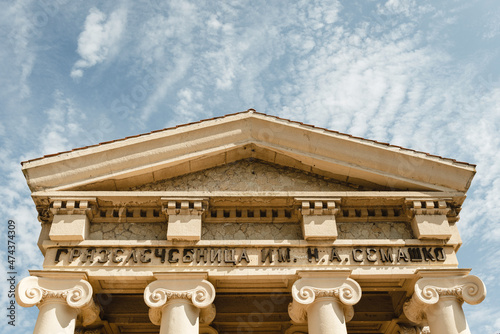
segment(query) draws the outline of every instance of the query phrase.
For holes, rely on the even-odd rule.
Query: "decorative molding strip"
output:
[[[212,208],[204,213],[203,221],[207,223],[272,223],[287,223],[298,222],[299,218],[296,210],[290,207],[236,207],[220,207]]]
[[[50,198],[50,203],[49,208],[50,212],[54,215],[82,215],[86,214],[91,220],[97,209],[96,201],[97,202],[96,198]]]
[[[208,199],[204,198],[195,199],[175,198],[162,198],[162,211],[167,215],[202,215],[208,206]]]
[[[92,220],[93,223],[120,223],[124,222],[129,223],[144,223],[165,222],[166,218],[162,211],[160,206],[156,207],[119,207],[121,208],[113,207],[103,207],[98,209],[96,214]]]
[[[302,215],[312,215],[316,216],[325,215],[335,215],[339,212],[339,208],[341,199],[339,198],[318,199],[316,198],[306,199],[308,198],[296,198],[295,200],[300,202],[300,208],[299,210]]]
[[[429,199],[406,199],[406,205],[411,218],[412,215],[447,215],[451,210],[451,199],[442,199],[444,198],[436,199]]]
[[[408,217],[403,213],[404,211],[403,207],[393,207],[395,206],[387,207],[383,206],[371,207],[363,206],[365,207],[347,207],[343,206],[342,209],[337,217],[337,222],[389,222],[396,221],[401,222],[408,221]]]

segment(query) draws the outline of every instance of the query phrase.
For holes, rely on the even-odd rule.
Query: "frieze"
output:
[[[54,266],[148,266],[152,265],[161,266],[263,266],[318,265],[416,265],[423,265],[435,263],[444,263],[447,259],[447,254],[453,254],[453,248],[435,247],[273,247],[258,248],[254,247],[122,247],[68,247],[66,248],[50,248],[46,254],[45,265]]]

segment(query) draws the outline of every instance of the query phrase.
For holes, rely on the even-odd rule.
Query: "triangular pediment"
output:
[[[249,158],[192,173],[133,187],[128,190],[139,191],[203,191],[207,192],[222,191],[248,191],[255,192],[272,191],[276,192],[291,191],[358,191],[362,187],[312,173],[303,171],[295,168],[277,165],[252,158]]]
[[[241,161],[236,167],[230,164],[247,159],[257,159],[268,164],[266,168],[292,168],[301,171],[303,176],[322,177],[326,180],[336,180],[338,187],[354,185],[359,190],[445,191],[466,192],[475,173],[475,166],[449,159],[352,136],[259,113],[249,109],[249,111],[167,129],[44,157],[23,163],[23,171],[32,192],[57,191],[123,191],[151,184],[162,184],[166,187],[172,186],[175,178],[181,177],[191,181],[214,167],[225,166],[209,173],[219,173],[225,168],[243,168]],[[333,182],[325,181],[333,188]],[[205,174],[206,182],[211,178]],[[285,174],[291,177],[292,173]]]

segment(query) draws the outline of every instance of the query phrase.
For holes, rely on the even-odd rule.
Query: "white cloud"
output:
[[[153,72],[156,82],[152,92],[148,96],[141,111],[140,122],[146,122],[152,114],[157,111],[167,95],[174,93],[173,88],[179,81],[183,79],[192,66],[193,57],[196,46],[192,41],[195,37],[194,29],[200,25],[197,5],[184,1],[173,1],[168,3],[168,15],[155,13],[151,18],[144,23],[139,31],[141,38],[137,51],[137,55],[142,61],[143,68],[154,68]]]
[[[16,247],[14,255],[15,259],[14,266],[17,273],[16,278],[17,282],[22,278],[29,275],[27,268],[32,269],[41,269],[43,257],[39,250],[35,241],[38,237],[40,230],[40,224],[37,220],[37,214],[19,164],[18,157],[11,147],[2,147],[0,149],[0,172],[3,174],[0,182],[0,214],[2,221],[0,225],[0,234],[4,236],[4,245],[0,251],[0,255],[5,260],[3,268],[4,270],[0,270],[0,289],[5,292],[0,295],[0,305],[5,308],[9,300],[6,292],[9,291],[9,283],[7,280],[7,254],[3,251],[7,249],[7,221],[12,219],[15,223],[15,229],[16,235],[14,240]],[[31,333],[34,325],[34,319],[33,310],[17,307],[16,314],[16,327],[11,327],[4,323],[2,327],[4,333]]]
[[[40,27],[35,26],[36,18],[29,10],[32,1],[16,1],[8,5],[3,3],[0,13],[0,29],[6,33],[0,36],[0,41],[3,46],[0,51],[0,61],[5,64],[10,64],[3,67],[3,73],[0,79],[0,83],[2,83],[3,93],[7,98],[11,98],[13,94],[22,99],[29,97],[31,90],[28,80],[32,72],[36,57],[35,48],[32,41],[38,37]]]
[[[82,145],[76,139],[82,134],[83,130],[80,126],[85,119],[85,114],[76,109],[71,99],[65,97],[61,91],[56,91],[54,94],[54,105],[50,108],[44,111],[47,122],[42,130],[39,143],[42,154],[52,154],[68,150]]]
[[[39,250],[36,242],[40,232],[40,223],[37,219],[37,213],[19,163],[27,156],[31,158],[50,153],[54,153],[79,146],[78,138],[83,134],[80,126],[85,120],[85,115],[74,107],[73,102],[59,91],[54,91],[54,106],[44,111],[45,122],[38,137],[38,141],[27,151],[17,153],[12,145],[0,146],[0,171],[3,176],[0,182],[0,215],[5,222],[10,218],[16,222],[16,259],[17,281],[29,275],[26,269],[40,269],[43,262],[43,257]],[[17,307],[16,327],[3,329],[8,333],[31,333],[33,329],[37,308],[25,308]],[[4,291],[8,291],[8,284],[5,271],[1,271],[0,278],[0,288]],[[0,235],[7,235],[7,223],[1,223],[0,228]],[[7,305],[7,294],[3,293],[0,298],[0,305]],[[0,255],[6,258],[4,252],[0,250]],[[10,136],[15,132],[8,128]],[[22,131],[29,131],[27,128]]]
[[[500,267],[488,255],[500,240],[500,229],[495,212],[500,198],[500,135],[500,94],[498,76],[498,8],[481,9],[480,2],[447,2],[387,0],[379,4],[375,2],[303,1],[283,4],[256,0],[247,6],[236,0],[215,3],[176,0],[164,2],[154,0],[130,3],[130,9],[88,9],[93,5],[68,3],[39,30],[29,15],[44,8],[37,1],[18,1],[0,13],[0,27],[9,32],[7,47],[0,50],[0,59],[8,74],[0,77],[3,96],[20,96],[26,103],[11,102],[2,112],[7,122],[0,124],[0,169],[5,177],[0,182],[1,214],[16,216],[28,236],[35,238],[39,225],[18,162],[25,156],[30,158],[82,146],[82,137],[91,142],[132,135],[139,126],[148,131],[163,125],[173,125],[255,107],[257,110],[361,136],[478,164],[477,173],[462,211],[459,227],[465,242],[458,254],[462,267],[473,266],[475,274],[485,279],[490,296],[480,305],[465,309],[477,332],[494,333],[496,313],[500,312],[494,303],[498,299]],[[66,66],[45,67],[58,55],[67,57],[56,41],[66,41],[76,35],[60,28],[86,21],[79,34],[77,55],[69,78]],[[100,79],[77,91],[70,79],[82,78],[88,68],[108,66],[117,77]],[[26,244],[27,253],[22,255],[22,262],[34,268],[41,263],[40,258],[32,259],[27,255],[40,252]],[[74,101],[86,101],[89,125]],[[46,80],[47,67],[51,76],[70,80],[69,86],[59,80]],[[121,69],[112,67],[119,56]],[[26,143],[36,136],[38,143]],[[110,105],[111,114],[102,113]],[[55,91],[52,102],[49,94]]]
[[[127,19],[127,10],[123,8],[118,9],[111,13],[108,19],[104,13],[95,8],[91,8],[85,22],[85,27],[78,39],[78,47],[77,51],[81,58],[75,63],[71,72],[71,77],[75,78],[79,78],[83,76],[83,69],[88,68],[100,63],[113,56],[118,50],[118,45],[124,31]]]

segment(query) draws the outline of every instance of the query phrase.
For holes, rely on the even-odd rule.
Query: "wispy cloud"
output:
[[[4,64],[10,64],[10,66],[3,66],[0,78],[0,82],[3,88],[2,94],[11,99],[13,95],[19,99],[16,100],[27,98],[30,94],[31,90],[28,80],[31,74],[36,58],[35,48],[32,41],[38,36],[38,27],[36,27],[33,16],[30,10],[31,1],[17,1],[8,4],[4,3],[0,12],[0,26],[4,34],[0,34],[0,41],[3,46],[0,51],[0,61]]]
[[[112,12],[108,17],[102,12],[96,8],[91,8],[85,22],[84,29],[78,39],[78,47],[77,51],[81,58],[74,65],[71,71],[71,77],[76,78],[82,77],[84,69],[89,68],[98,64],[115,55],[118,50],[119,43],[126,25],[127,17],[127,10],[124,8],[120,8]]]
[[[179,81],[184,79],[191,67],[197,45],[192,41],[196,39],[195,29],[200,25],[198,8],[195,4],[183,1],[173,1],[169,3],[165,13],[161,12],[157,13],[144,24],[140,32],[143,37],[138,49],[138,53],[146,68],[155,67],[157,83],[152,92],[145,101],[140,118],[143,122],[147,121],[151,115],[157,111],[159,106],[167,96],[175,96],[176,92],[173,88]]]
[[[80,126],[85,120],[85,114],[75,108],[74,103],[60,91],[55,91],[53,95],[54,105],[43,112],[45,122],[38,137],[39,141],[35,143],[25,151],[17,152],[13,143],[5,141],[0,146],[0,171],[3,176],[0,182],[0,215],[4,221],[0,225],[0,234],[7,235],[7,220],[15,220],[16,232],[15,244],[16,242],[15,265],[18,280],[29,275],[27,269],[41,269],[43,257],[38,248],[36,241],[40,233],[40,223],[37,219],[37,212],[21,170],[20,161],[50,153],[54,153],[76,147],[80,143],[83,132]],[[33,328],[36,317],[37,309],[33,308],[28,309],[18,308],[16,316],[16,327],[8,328],[4,324],[4,329],[8,333],[31,333]],[[8,292],[9,288],[5,270],[2,270],[0,276],[0,289]],[[7,293],[3,293],[0,298],[1,305],[8,305]],[[2,248],[0,255],[7,258]],[[9,131],[9,135],[13,135],[14,131]],[[28,128],[23,131],[30,131]]]
[[[491,296],[482,304],[473,308],[469,321],[476,331],[488,333],[499,330],[493,315],[500,311],[493,301],[498,299],[500,267],[489,260],[477,261],[500,242],[500,230],[495,210],[500,198],[500,135],[500,83],[498,71],[500,6],[493,1],[458,1],[442,2],[419,0],[353,1],[321,0],[278,2],[255,0],[250,5],[237,0],[220,2],[179,0],[167,1],[147,0],[117,4],[91,1],[77,3],[22,0],[3,5],[0,14],[0,44],[0,63],[2,67],[0,99],[0,170],[5,177],[0,179],[0,212],[3,217],[15,217],[29,234],[23,238],[36,238],[39,226],[19,165],[19,161],[84,145],[249,108],[365,137],[478,164],[477,173],[462,211],[459,226],[465,244],[458,254],[462,268],[474,264],[474,272],[485,279]],[[35,268],[41,263],[40,258],[31,258],[23,252],[22,263]],[[78,81],[98,69],[100,74],[85,82]],[[27,254],[39,252],[25,239]]]
[[[44,154],[55,153],[74,148],[74,145],[78,145],[78,140],[74,140],[84,132],[80,125],[85,121],[85,114],[77,110],[71,100],[65,97],[61,91],[56,91],[54,94],[54,103],[53,107],[45,111],[47,122],[42,131],[40,139],[40,149]]]

